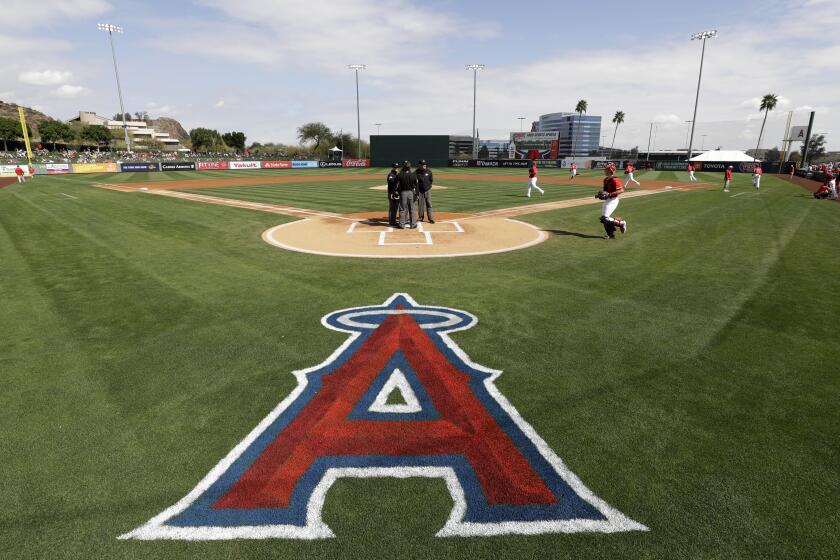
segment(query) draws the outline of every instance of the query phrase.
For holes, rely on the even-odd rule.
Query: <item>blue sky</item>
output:
[[[523,12],[521,3],[468,1],[348,0],[341,2],[266,0],[125,1],[121,0],[4,0],[8,13],[26,13],[27,28],[3,27],[0,37],[0,99],[33,106],[64,120],[86,109],[109,115],[119,111],[106,36],[95,28],[100,20],[124,26],[126,33],[115,37],[127,110],[177,118],[188,128],[199,126],[244,131],[250,140],[294,142],[296,126],[317,119],[336,129],[355,131],[355,89],[349,63],[369,64],[361,76],[362,136],[374,133],[380,121],[383,133],[470,134],[472,114],[472,79],[462,65],[477,61],[488,66],[479,76],[478,127],[482,138],[504,138],[519,127],[518,115],[533,120],[543,113],[572,109],[577,99],[587,99],[591,113],[605,116],[605,143],[612,141],[611,114],[622,109],[628,117],[617,133],[616,146],[646,148],[650,122],[656,122],[656,148],[684,147],[686,120],[691,118],[701,45],[688,39],[691,32],[716,27],[721,35],[708,43],[696,137],[705,147],[748,148],[755,145],[761,123],[757,99],[771,91],[783,97],[770,117],[762,146],[779,145],[788,111],[794,110],[794,124],[805,124],[809,109],[817,110],[816,131],[828,133],[829,146],[840,149],[834,130],[840,130],[840,82],[835,61],[840,60],[840,8],[829,0],[709,1],[697,3],[607,1],[589,5],[534,1]]]

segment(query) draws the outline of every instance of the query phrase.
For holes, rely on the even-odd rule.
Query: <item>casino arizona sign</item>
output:
[[[203,540],[284,538],[315,539],[335,536],[320,516],[330,488],[338,478],[443,478],[454,505],[439,537],[647,530],[594,495],[568,468],[493,384],[501,372],[476,364],[449,338],[450,333],[471,328],[478,320],[470,313],[450,308],[419,305],[408,294],[395,294],[381,305],[345,309],[328,314],[321,321],[326,328],[349,334],[344,343],[321,365],[294,372],[299,385],[186,496],[143,525],[119,538],[148,540],[163,539]],[[396,391],[402,399],[398,405],[389,402]]]

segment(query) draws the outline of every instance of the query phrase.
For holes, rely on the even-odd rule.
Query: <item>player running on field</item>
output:
[[[724,177],[724,187],[723,192],[729,192],[729,188],[733,177],[733,166],[729,165],[725,170]]]
[[[689,181],[692,182],[697,182],[697,180],[695,176],[695,169],[694,167],[690,162],[687,167],[687,169],[689,176]]]
[[[537,174],[538,172],[536,162],[532,160],[530,165],[529,172],[529,178],[527,195],[526,196],[530,198],[532,188],[538,191],[542,195],[544,194],[544,190],[540,188],[537,184]]]
[[[760,187],[760,182],[763,171],[760,165],[756,164],[753,174],[752,179],[753,186],[758,190]]]
[[[639,187],[641,186],[639,182],[634,179],[634,167],[629,161],[626,165],[624,172],[626,176],[625,187],[629,185],[630,181],[634,183]]]
[[[570,166],[570,181],[574,180],[577,174],[577,164],[573,162]]]
[[[627,229],[627,221],[617,216],[613,219],[612,215],[618,205],[619,201],[618,197],[624,190],[621,181],[615,176],[616,168],[615,164],[610,164],[604,169],[606,177],[603,182],[603,190],[599,191],[595,197],[603,201],[600,220],[603,225],[609,239],[615,239],[614,233],[617,228],[621,230],[622,234],[626,233]]]

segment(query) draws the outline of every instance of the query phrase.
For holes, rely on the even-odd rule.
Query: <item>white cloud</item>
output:
[[[653,122],[658,123],[679,123],[683,121],[678,115],[672,114],[660,114],[653,117]]]
[[[0,100],[8,100],[14,97],[15,92],[10,90],[8,91],[0,91]]]
[[[70,99],[80,97],[87,94],[91,91],[82,86],[64,84],[52,91],[52,95],[63,98],[67,98]]]
[[[218,108],[222,108],[225,106],[225,102],[224,99],[219,99],[214,105],[214,107]]]
[[[4,0],[3,10],[5,14],[20,14],[24,16],[27,25],[41,25],[55,22],[64,19],[83,19],[102,14],[112,9],[111,4],[104,0]]]
[[[19,74],[18,79],[22,83],[34,85],[47,86],[62,84],[69,80],[73,73],[67,71],[49,70],[40,71],[24,71]]]

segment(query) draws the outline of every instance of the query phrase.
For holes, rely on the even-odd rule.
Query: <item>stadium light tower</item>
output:
[[[523,131],[524,121],[526,117],[517,117],[517,118],[520,122],[520,132],[522,132]]]
[[[465,69],[473,71],[474,77],[474,95],[473,118],[472,143],[472,153],[473,159],[477,159],[477,150],[476,127],[476,112],[477,90],[477,72],[485,68],[485,64],[465,64]]]
[[[111,50],[117,86],[124,132],[124,136],[127,150],[131,154],[131,146],[127,129],[127,125],[126,121],[120,81],[117,66],[115,51],[112,37],[114,33],[123,33],[123,27],[114,25],[99,23],[97,25],[97,29],[108,32],[109,41]]]
[[[357,115],[357,122],[358,158],[362,157],[361,147],[360,126],[360,116],[359,93],[359,70],[363,70],[366,69],[366,65],[362,64],[349,64],[348,68],[355,71],[356,89]]]
[[[380,135],[380,128],[382,124],[383,123],[374,123],[377,128],[377,136]]]
[[[718,34],[718,30],[709,30],[691,34],[691,40],[702,40],[701,58],[697,89],[693,117],[691,125],[691,130],[687,156],[687,161],[691,159],[693,144],[694,131],[696,123],[697,109],[699,98],[700,86],[702,75],[704,57],[706,40],[717,37]]]

